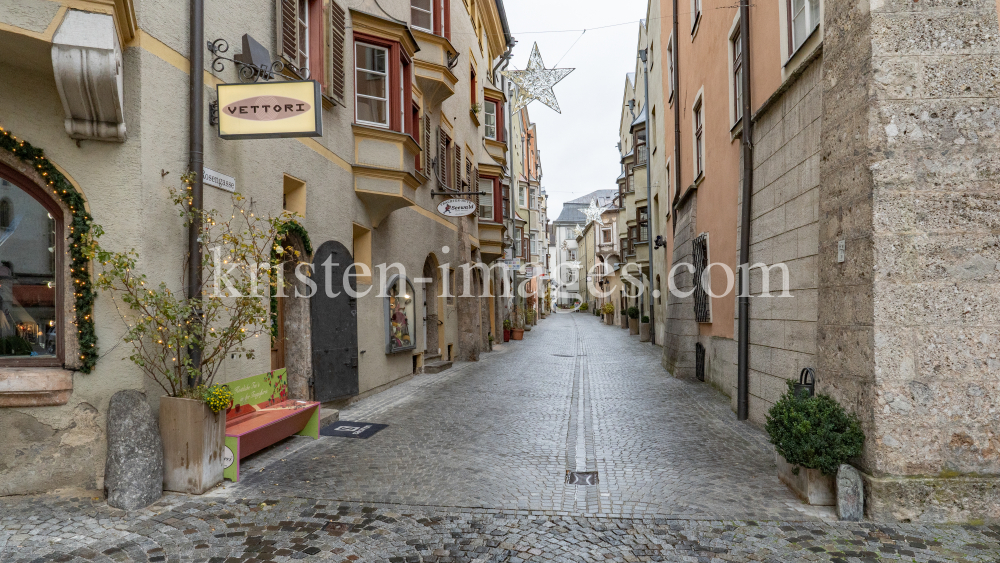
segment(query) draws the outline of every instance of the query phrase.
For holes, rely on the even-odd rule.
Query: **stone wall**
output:
[[[750,264],[785,264],[788,272],[788,297],[782,297],[783,277],[779,269],[770,270],[768,288],[762,287],[762,269],[751,270],[749,408],[749,418],[754,423],[763,425],[767,411],[786,389],[786,380],[796,378],[803,367],[815,367],[817,306],[817,268],[819,171],[822,103],[822,59],[816,59],[793,78],[760,112],[754,125],[754,176],[752,204]],[[770,297],[761,294],[770,291]]]
[[[823,122],[820,201],[819,321],[817,339],[820,388],[860,415],[866,434],[865,452],[859,463],[867,473],[867,514],[872,517],[932,521],[1000,518],[1000,433],[995,419],[1000,393],[997,356],[1000,340],[1000,294],[995,277],[998,263],[1000,145],[996,130],[1000,109],[995,94],[994,66],[1000,51],[996,4],[991,0],[919,3],[891,0],[876,4],[831,0],[825,3]],[[838,240],[846,244],[845,262],[836,262]]]
[[[674,377],[695,378],[695,344],[699,330],[694,313],[693,296],[679,297],[665,284],[668,302],[666,309],[667,328],[662,350],[662,364]],[[670,264],[693,263],[692,242],[696,235],[697,191],[691,190],[677,206],[674,221],[676,225],[673,240],[673,252]],[[679,268],[673,277],[674,286],[683,294],[693,289],[693,276],[687,269]]]

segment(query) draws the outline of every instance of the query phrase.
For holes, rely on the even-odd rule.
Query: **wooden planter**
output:
[[[639,318],[628,318],[629,335],[639,335]]]
[[[824,506],[831,506],[836,505],[837,499],[834,477],[823,475],[821,471],[816,469],[808,469],[788,463],[780,454],[776,454],[776,461],[779,479],[792,489],[797,495],[811,505]],[[798,475],[794,474],[797,467]]]
[[[225,412],[213,413],[203,401],[191,399],[163,396],[160,401],[159,424],[164,451],[164,489],[189,494],[202,494],[222,481],[224,468],[222,456],[225,440]]]
[[[514,328],[516,329],[511,329],[511,339],[514,340],[522,340],[523,338],[524,329],[520,329]]]

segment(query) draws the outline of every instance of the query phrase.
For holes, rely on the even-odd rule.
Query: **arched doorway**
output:
[[[440,332],[438,327],[443,325],[439,317],[438,297],[440,293],[440,280],[437,260],[433,254],[429,254],[425,260],[421,276],[426,280],[423,284],[422,322],[422,331],[424,350],[425,363],[430,356],[440,356]]]
[[[356,295],[356,281],[354,276],[348,276],[350,287],[343,287],[344,273],[354,263],[351,254],[344,245],[336,241],[326,241],[316,251],[313,258],[313,279],[316,285],[316,292],[309,301],[312,351],[313,397],[320,402],[357,395],[359,391],[358,367],[357,300],[347,290]],[[333,294],[327,294],[326,290],[328,278]]]
[[[282,272],[283,291],[278,291],[276,297],[276,311],[275,328],[272,332],[271,370],[286,368],[290,398],[308,400],[312,397],[309,382],[312,372],[310,311],[309,291],[305,283],[295,275],[298,264],[311,262],[303,241],[297,233],[287,233],[281,243],[285,250],[285,256],[296,256],[293,250],[297,252],[298,259],[284,262]],[[305,266],[300,270],[305,274]]]

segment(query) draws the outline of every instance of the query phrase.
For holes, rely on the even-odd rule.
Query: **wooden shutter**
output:
[[[329,70],[329,76],[326,81],[327,95],[346,108],[345,44],[346,38],[346,18],[344,9],[334,1],[330,1],[330,25],[328,34]],[[282,0],[283,3],[288,0]]]
[[[277,49],[279,56],[284,57],[288,62],[297,63],[298,37],[298,4],[297,0],[279,0],[276,4],[277,8],[276,20],[277,22],[277,32],[276,36],[278,44]]]
[[[438,170],[439,182],[443,184],[442,188],[448,186],[448,181],[447,177],[448,173],[447,164],[447,137],[442,128],[438,127],[439,144],[438,151]]]
[[[429,116],[425,114],[424,119],[423,151],[423,157],[424,163],[423,170],[430,176],[430,153],[431,149],[430,122]]]
[[[466,159],[466,176],[468,184],[468,192],[476,191],[472,189],[472,164],[468,157]]]
[[[461,148],[456,141],[454,148],[455,173],[454,182],[454,189],[461,191],[462,189],[462,167]]]
[[[470,191],[478,192],[480,191],[479,182],[479,172],[478,167],[475,167],[473,171],[473,189]],[[475,197],[476,206],[478,211],[480,203],[480,196],[477,194]],[[493,220],[493,217],[489,217],[488,220]]]

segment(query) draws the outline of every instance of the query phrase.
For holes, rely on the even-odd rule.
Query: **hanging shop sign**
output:
[[[212,186],[228,192],[235,192],[236,188],[236,182],[234,178],[204,167],[203,170],[203,183],[206,185]]]
[[[460,217],[472,214],[476,211],[476,205],[474,201],[456,198],[445,200],[438,205],[438,212],[444,216],[455,217]]]
[[[287,81],[223,84],[217,84],[219,136],[224,139],[254,139],[322,136],[321,91],[318,81]]]

